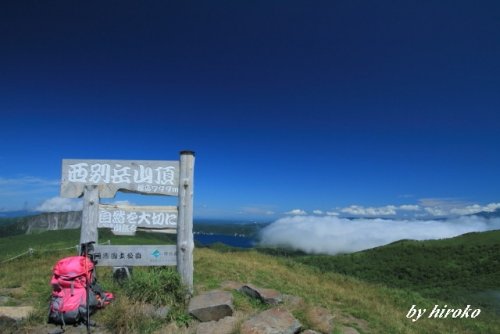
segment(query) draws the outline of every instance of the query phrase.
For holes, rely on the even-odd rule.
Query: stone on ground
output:
[[[28,317],[30,313],[34,310],[32,306],[19,306],[13,307],[5,306],[1,306],[0,309],[0,317],[3,317],[11,319],[15,321],[19,321],[23,319]]]
[[[193,297],[190,301],[188,309],[189,313],[202,322],[212,321],[216,321],[225,317],[233,315],[233,298],[230,292],[214,290],[198,296]]]
[[[278,308],[275,308],[261,312],[243,323],[240,330],[240,334],[294,334],[299,333],[302,326],[300,322],[291,315],[288,311]]]
[[[350,327],[344,327],[341,329],[341,333],[344,334],[359,334],[359,331],[354,328]]]
[[[334,320],[333,322],[334,317],[328,309],[320,307],[313,307],[308,311],[307,315],[309,320],[313,327],[325,333],[331,333],[334,327]]]
[[[286,308],[291,311],[305,307],[304,306],[304,302],[303,298],[299,297],[293,295],[283,294],[283,302]]]
[[[196,334],[229,334],[233,333],[235,329],[238,322],[237,318],[232,316],[228,316],[223,318],[218,321],[213,321],[200,323],[197,328]]]
[[[239,290],[240,292],[245,294],[253,298],[259,299],[263,302],[270,305],[276,305],[282,302],[283,298],[282,294],[278,291],[271,289],[266,289],[257,287],[251,284],[244,284]]]

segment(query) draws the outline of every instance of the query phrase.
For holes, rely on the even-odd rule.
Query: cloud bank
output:
[[[265,246],[273,246],[288,247],[310,253],[320,253],[333,254],[353,252],[384,245],[402,239],[414,239],[419,240],[448,238],[471,232],[477,232],[500,229],[500,218],[488,219],[474,216],[462,217],[450,220],[395,220],[378,218],[374,219],[349,219],[332,216],[293,216],[279,219],[262,230],[260,245]]]
[[[368,217],[372,218],[381,217],[402,217],[406,218],[411,217],[417,218],[428,217],[431,219],[433,217],[455,217],[463,215],[469,215],[481,212],[493,212],[500,208],[500,203],[491,203],[484,205],[468,203],[462,201],[446,198],[429,198],[425,199],[420,199],[418,204],[387,205],[374,207],[375,206],[352,205],[345,207],[338,207],[333,211],[325,211],[317,209],[311,212],[315,215],[341,215],[345,217]],[[304,216],[308,214],[308,211],[299,208],[283,213],[287,215],[298,216]]]

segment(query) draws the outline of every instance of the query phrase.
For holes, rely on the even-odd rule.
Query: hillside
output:
[[[0,236],[9,236],[23,234],[36,233],[49,230],[76,229],[81,225],[82,213],[81,211],[72,211],[68,212],[42,213],[30,215],[27,216],[0,218]]]
[[[470,233],[450,239],[420,241],[406,240],[400,241],[387,245],[355,253],[334,256],[322,255],[306,255],[302,253],[272,250],[262,251],[292,258],[296,262],[311,266],[324,273],[331,272],[352,276],[367,282],[383,284],[389,287],[408,289],[428,297],[452,301],[459,303],[475,303],[493,310],[500,314],[500,230],[477,233]]]
[[[256,250],[241,251],[224,247],[220,250],[205,248],[195,248],[195,292],[198,293],[220,287],[224,281],[250,282],[256,285],[274,289],[303,298],[306,304],[293,313],[306,327],[314,329],[307,310],[313,305],[324,307],[335,316],[336,329],[333,333],[338,333],[343,325],[354,327],[361,333],[491,333],[500,332],[500,324],[497,317],[485,310],[477,319],[432,319],[422,318],[417,323],[407,319],[406,315],[411,305],[428,308],[445,304],[465,307],[443,298],[425,297],[421,294],[405,287],[391,288],[379,283],[371,283],[329,270],[320,270],[306,261],[316,257],[278,257],[262,253]],[[19,305],[34,305],[37,311],[31,318],[20,324],[15,331],[31,333],[44,324],[47,310],[47,298],[50,292],[48,284],[53,264],[61,257],[74,254],[74,249],[57,250],[78,244],[78,230],[47,231],[36,235],[23,235],[0,239],[0,252],[2,261],[31,247],[35,250],[32,256],[24,256],[2,264],[0,268],[0,293],[7,294],[13,298],[8,303]],[[163,333],[188,333],[184,326],[194,321],[182,313],[174,313],[174,317],[161,321],[135,315],[132,311],[141,309],[142,302],[136,299],[127,287],[117,285],[111,280],[110,268],[98,268],[99,279],[106,289],[113,291],[118,296],[114,304],[95,315],[94,319],[115,333],[147,333],[157,331]],[[115,237],[108,232],[100,231],[101,242],[110,239],[112,243],[168,243],[171,236],[141,233],[134,237]],[[254,313],[263,308],[235,293],[235,306],[238,313]],[[136,268],[134,277],[140,277],[141,271],[146,275],[156,275],[151,269]],[[397,243],[373,251],[399,250]],[[492,234],[485,237],[493,243],[496,236]],[[354,254],[360,258],[369,252]],[[406,247],[414,242],[401,242]],[[442,241],[451,245],[458,241]],[[321,262],[327,258],[319,256]],[[431,263],[433,258],[427,258]]]

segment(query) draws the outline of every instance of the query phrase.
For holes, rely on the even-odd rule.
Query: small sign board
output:
[[[176,230],[177,226],[178,211],[176,206],[136,206],[99,204],[99,213],[98,228],[111,228],[113,233],[117,235],[134,235],[138,227],[148,229],[165,229]]]
[[[177,196],[179,192],[179,161],[136,160],[138,161],[126,160],[85,160],[63,159],[62,170],[61,197],[76,198],[81,196],[85,185],[99,185],[99,198],[113,198],[118,190],[122,190],[136,193]]]
[[[176,245],[94,245],[94,256],[97,261],[97,266],[113,266],[117,267],[124,266],[176,266]]]

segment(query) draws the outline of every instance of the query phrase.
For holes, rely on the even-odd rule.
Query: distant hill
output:
[[[71,211],[69,212],[43,213],[28,216],[11,218],[0,218],[0,236],[8,236],[33,233],[50,230],[74,229],[80,227],[81,223],[82,211]]]
[[[75,229],[81,226],[82,215],[81,211],[42,213],[29,215],[20,217],[0,217],[0,236],[10,236],[22,234],[38,233],[43,231],[56,230]],[[219,234],[235,236],[243,236],[249,238],[256,238],[259,231],[269,223],[213,219],[195,219],[193,228],[195,233],[206,234]]]
[[[333,272],[356,277],[364,281],[382,284],[395,288],[406,288],[428,297],[437,298],[469,304],[475,302],[490,306],[494,305],[495,310],[500,313],[500,245],[500,230],[469,233],[457,237],[448,239],[419,241],[411,240],[403,240],[379,247],[354,253],[334,256],[322,255],[308,255],[300,252],[277,250],[262,250],[287,257],[294,261],[314,267],[323,272]]]
[[[4,218],[21,217],[37,214],[38,212],[31,211],[25,210],[17,210],[15,211],[0,211],[0,218]],[[1,220],[0,223],[1,225]]]
[[[480,212],[472,215],[489,219],[494,218],[500,218],[500,208],[499,208],[492,212]]]

